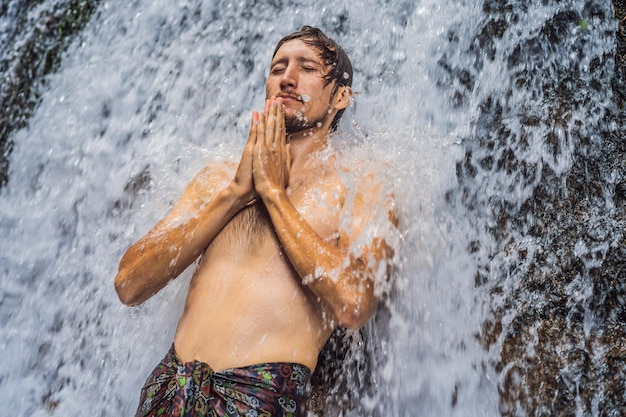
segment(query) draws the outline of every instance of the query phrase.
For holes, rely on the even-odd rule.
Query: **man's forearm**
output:
[[[308,287],[332,310],[337,320],[346,327],[360,327],[366,320],[376,303],[373,293],[373,284],[366,265],[359,259],[351,259],[348,255],[348,248],[343,248],[323,240],[301,216],[283,191],[273,191],[262,198],[266,206],[277,234],[293,266]]]
[[[202,252],[231,218],[245,206],[245,202],[229,187],[218,193],[206,206],[187,208],[190,217],[183,221],[181,213],[169,215],[158,223],[149,233],[130,247],[121,260],[118,273],[115,279],[115,288],[122,302],[129,305],[141,304],[161,289],[171,280],[175,278],[187,268]]]

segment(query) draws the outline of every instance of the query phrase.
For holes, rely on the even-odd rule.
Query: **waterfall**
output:
[[[329,399],[323,399],[329,416],[618,416],[625,408],[626,317],[626,165],[623,124],[611,90],[624,81],[614,79],[617,20],[608,0],[399,0],[369,0],[310,2],[299,0],[133,0],[128,2],[44,0],[30,4],[13,2],[0,6],[2,97],[21,71],[34,72],[32,90],[17,89],[9,111],[25,110],[15,119],[3,149],[8,180],[0,190],[0,345],[5,356],[0,372],[0,416],[132,416],[144,379],[169,348],[186,293],[190,270],[139,308],[126,308],[117,299],[112,283],[122,253],[170,209],[191,177],[214,157],[237,157],[245,144],[251,110],[262,108],[266,72],[276,41],[305,24],[319,26],[344,47],[353,60],[355,100],[340,123],[341,132],[366,144],[373,157],[388,160],[400,223],[401,243],[391,291],[368,326],[333,339],[345,360]],[[71,5],[93,4],[83,25],[55,25],[75,30],[38,69],[18,62],[18,48],[47,46],[37,35]]]

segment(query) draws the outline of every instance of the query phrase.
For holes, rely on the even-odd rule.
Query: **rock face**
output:
[[[10,136],[13,131],[25,127],[38,102],[41,90],[45,85],[45,76],[56,70],[67,46],[80,32],[92,15],[99,4],[99,0],[66,0],[57,3],[52,10],[37,10],[40,2],[18,1],[4,2],[0,7],[0,16],[8,22],[6,31],[0,34],[0,72],[3,81],[0,90],[0,100],[3,104],[0,108],[0,189],[7,183],[8,160],[12,149]]]
[[[491,358],[499,377],[500,411],[503,416],[531,415],[536,416],[617,415],[626,408],[626,198],[626,6],[623,1],[613,1],[615,16],[606,13],[607,6],[598,0],[588,0],[578,10],[560,10],[542,24],[537,36],[521,39],[513,45],[503,65],[512,75],[511,89],[503,98],[526,93],[530,101],[541,97],[543,106],[508,108],[502,97],[484,97],[475,125],[476,134],[463,141],[466,156],[458,165],[459,188],[449,193],[450,203],[480,220],[476,223],[490,233],[492,241],[475,240],[468,249],[479,261],[475,286],[489,289],[491,313],[478,336]],[[13,22],[0,39],[0,102],[0,189],[7,183],[8,159],[12,149],[11,132],[26,126],[45,85],[45,76],[57,69],[64,49],[79,33],[96,9],[99,1],[68,0],[56,2],[53,10],[38,10],[39,2],[13,1],[0,5],[0,16]],[[474,55],[473,65],[460,69],[443,57],[438,63],[448,76],[440,82],[458,86],[453,99],[459,107],[468,101],[476,83],[476,74],[497,56],[498,45],[530,10],[524,1],[483,0],[484,17],[469,52]],[[586,62],[584,57],[598,39],[616,39],[615,54],[601,54]],[[547,65],[557,48],[570,50],[574,58],[568,67]],[[542,146],[542,160],[526,159],[526,151],[534,145]],[[130,192],[146,183],[148,173],[141,173],[129,186]],[[597,23],[615,21],[614,30],[595,30]],[[606,102],[592,103],[608,91],[613,93]],[[457,34],[449,32],[450,48],[454,50]],[[515,118],[518,129],[512,131],[509,121]],[[46,400],[48,408],[53,409],[56,403]],[[531,136],[542,140],[539,144],[531,142]],[[342,343],[334,354],[342,356]],[[337,398],[352,398],[338,392]]]
[[[618,29],[616,33],[616,45],[615,68],[615,74],[612,85],[614,95],[616,104],[619,110],[623,112],[626,105],[626,4],[624,1],[616,0],[613,2],[615,9],[615,17],[618,21]]]
[[[597,36],[614,36],[610,31],[585,34],[593,23],[603,19],[613,22],[599,4],[589,1],[582,10],[562,10],[546,21],[536,36],[518,42],[509,56],[508,64],[515,78],[507,95],[514,96],[521,90],[530,100],[539,99],[544,112],[538,114],[535,107],[509,109],[495,98],[488,98],[482,103],[475,136],[467,139],[465,160],[458,165],[460,189],[450,194],[450,199],[473,212],[488,213],[483,225],[493,236],[493,244],[477,242],[470,248],[482,262],[476,280],[477,286],[490,286],[492,318],[485,322],[481,339],[493,355],[495,368],[499,375],[500,411],[503,416],[532,415],[536,416],[617,415],[626,408],[626,377],[623,371],[626,355],[626,143],[624,103],[626,88],[626,9],[623,2],[615,2],[615,17],[618,22],[616,55],[595,55],[584,68],[583,62]],[[484,6],[490,17],[476,43],[480,48],[479,58],[488,60],[490,47],[502,37],[523,11],[518,3],[487,1]],[[515,200],[481,186],[480,182],[494,177],[510,187],[510,194],[529,194],[524,198]],[[524,158],[525,152],[544,126],[543,159],[532,161]],[[576,59],[550,65],[548,55],[565,46]],[[613,91],[611,103],[591,103],[600,91]],[[449,71],[462,84],[472,81],[472,72]],[[516,131],[509,128],[509,118],[518,118],[521,127]],[[459,102],[465,97],[461,89]]]

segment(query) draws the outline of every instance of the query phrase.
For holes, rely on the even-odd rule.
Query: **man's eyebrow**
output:
[[[322,67],[323,65],[320,59],[318,58],[312,58],[304,56],[299,56],[295,58],[300,64],[307,63],[311,63],[319,66]],[[289,59],[288,57],[284,57],[273,60],[271,63],[271,66],[282,63],[282,64],[286,63]]]

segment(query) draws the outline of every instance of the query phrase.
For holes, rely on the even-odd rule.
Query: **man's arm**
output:
[[[375,193],[363,186],[357,194],[352,212],[353,222],[351,233],[341,233],[337,244],[323,240],[300,214],[291,202],[284,187],[287,182],[285,170],[287,155],[285,144],[282,106],[271,107],[266,126],[262,117],[255,151],[254,170],[255,186],[267,209],[277,234],[294,268],[303,279],[303,283],[330,308],[340,325],[351,328],[359,328],[365,323],[377,305],[378,300],[374,293],[374,281],[381,265],[385,268],[394,252],[381,237],[373,237],[366,243],[362,245],[358,254],[349,249],[364,228],[364,224],[368,221],[371,202],[368,198]]]
[[[312,292],[329,306],[340,325],[350,328],[358,328],[364,325],[378,303],[374,290],[376,275],[380,273],[380,266],[384,268],[383,274],[388,274],[389,261],[393,256],[393,251],[382,237],[372,237],[356,251],[350,250],[359,231],[352,235],[342,231],[337,245],[323,240],[300,215],[287,196],[286,192],[277,191],[262,196],[282,245],[295,269]],[[366,198],[359,198],[363,205],[360,209],[365,209]]]
[[[121,301],[128,305],[141,304],[164,287],[171,280],[175,278],[194,262],[198,257],[233,216],[256,198],[252,177],[252,153],[256,136],[256,123],[253,122],[248,139],[238,168],[234,178],[225,188],[218,192],[211,191],[225,176],[224,171],[205,168],[194,178],[170,213],[156,224],[154,228],[130,247],[121,259],[115,282],[115,288]]]

